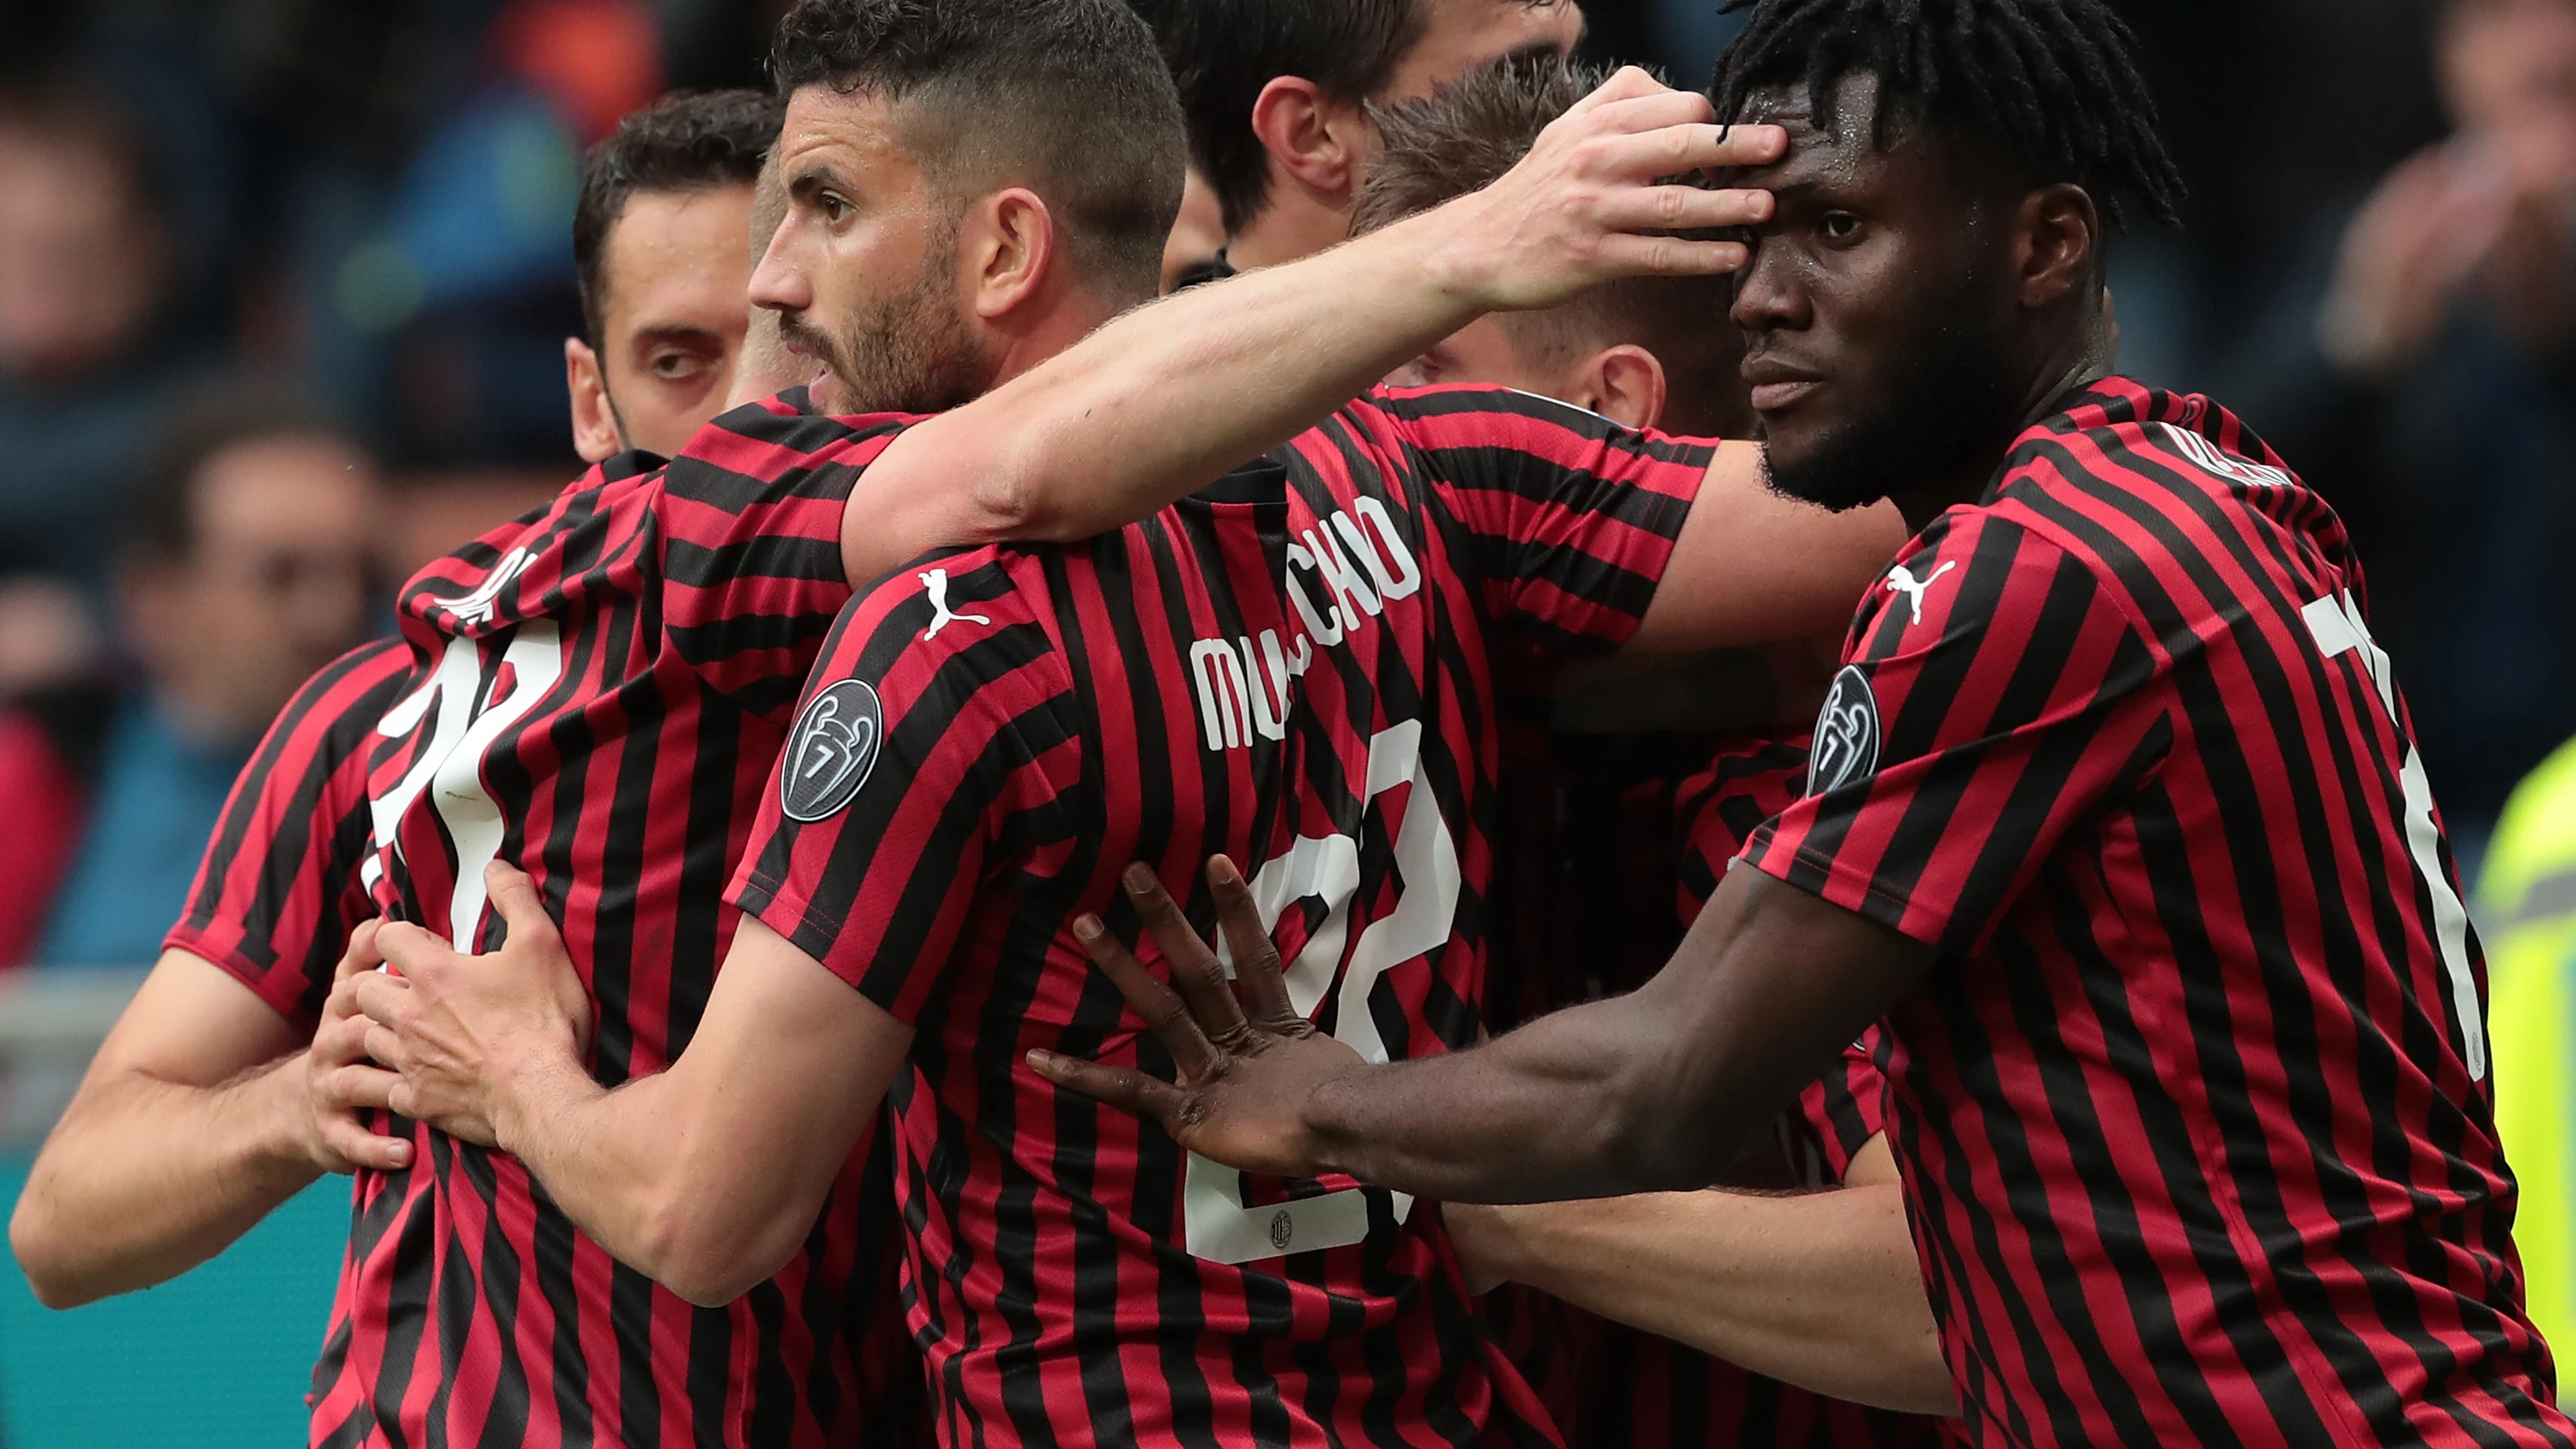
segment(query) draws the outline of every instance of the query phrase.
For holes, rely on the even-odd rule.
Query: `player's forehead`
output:
[[[922,176],[901,143],[902,103],[867,89],[843,91],[825,84],[802,86],[791,95],[774,155],[780,181],[791,200],[807,197],[819,187],[880,189],[918,184]]]
[[[745,309],[750,269],[748,238],[754,190],[744,184],[722,184],[700,188],[640,191],[630,197],[605,238],[602,261],[606,284],[606,319],[612,332],[696,324],[720,313]]]
[[[1739,123],[1779,125],[1788,133],[1788,145],[1779,163],[1729,174],[1729,184],[1768,189],[1781,196],[1784,206],[1799,196],[1822,196],[1843,200],[1939,190],[1947,165],[1943,150],[1925,128],[1901,113],[1881,118],[1878,77],[1866,71],[1845,76],[1818,106],[1804,82],[1758,88],[1749,93],[1733,119]]]

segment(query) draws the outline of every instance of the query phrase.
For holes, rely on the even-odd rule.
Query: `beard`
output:
[[[781,320],[781,338],[825,362],[841,393],[836,405],[849,414],[887,413],[932,414],[959,407],[990,389],[995,369],[957,302],[953,289],[957,230],[952,225],[944,239],[927,250],[920,271],[904,291],[879,297],[862,309],[838,337],[799,318]]]
[[[1988,447],[2016,404],[2008,321],[1992,305],[1993,289],[1981,278],[1971,277],[1918,314],[1929,322],[1895,346],[1871,404],[1857,415],[1827,428],[1802,450],[1789,456],[1766,446],[1762,464],[1764,481],[1776,493],[1840,512],[1874,504],[1927,478],[1949,476],[1975,450]]]

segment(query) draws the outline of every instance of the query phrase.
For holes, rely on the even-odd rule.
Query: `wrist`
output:
[[[253,1119],[266,1124],[255,1150],[256,1165],[279,1180],[305,1179],[339,1169],[322,1142],[311,1099],[311,1074],[306,1054],[299,1052],[280,1059],[243,1084],[243,1090],[261,1103]]]
[[[574,1098],[581,1086],[594,1086],[569,1053],[549,1052],[534,1055],[497,1075],[489,1086],[485,1114],[499,1150],[524,1158],[528,1156],[540,1122],[555,1116]]]

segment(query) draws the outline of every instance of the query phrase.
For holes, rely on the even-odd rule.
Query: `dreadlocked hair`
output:
[[[1748,12],[1745,27],[1721,60],[1712,90],[1720,118],[1737,118],[1755,90],[1804,84],[1819,127],[1833,126],[1835,93],[1850,74],[1871,73],[1880,80],[1872,140],[1883,148],[1898,121],[1916,122],[1999,143],[2039,181],[2080,184],[2124,230],[2134,204],[2152,221],[2175,225],[2185,184],[2158,134],[2155,106],[2133,59],[2134,36],[2104,0],[1730,0],[1723,12]]]

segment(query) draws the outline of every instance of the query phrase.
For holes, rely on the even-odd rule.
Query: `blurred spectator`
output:
[[[2555,605],[2576,538],[2576,271],[2576,0],[2447,0],[2438,19],[2435,65],[2454,134],[2401,164],[2380,183],[2287,303],[2250,376],[2248,417],[2308,472],[2348,521],[2370,569],[2372,626],[2403,668],[2427,767],[2457,838],[2472,855],[2516,779],[2576,728],[2576,623]]]
[[[0,719],[0,779],[37,782],[30,795],[57,813],[76,800],[79,827],[66,835],[55,822],[56,864],[28,861],[0,890],[25,894],[59,877],[32,959],[46,964],[139,964],[151,961],[182,900],[231,782],[279,708],[310,673],[364,637],[372,598],[370,555],[380,524],[373,465],[354,446],[287,399],[234,389],[181,413],[126,509],[115,587],[116,617],[140,677],[130,690],[59,691],[32,699]],[[24,898],[0,906],[0,927],[31,915]]]
[[[142,152],[121,113],[102,96],[66,80],[0,94],[0,458],[0,572],[49,571],[95,579],[105,565],[114,508],[184,358],[154,328],[171,262],[162,219],[153,204]]]

